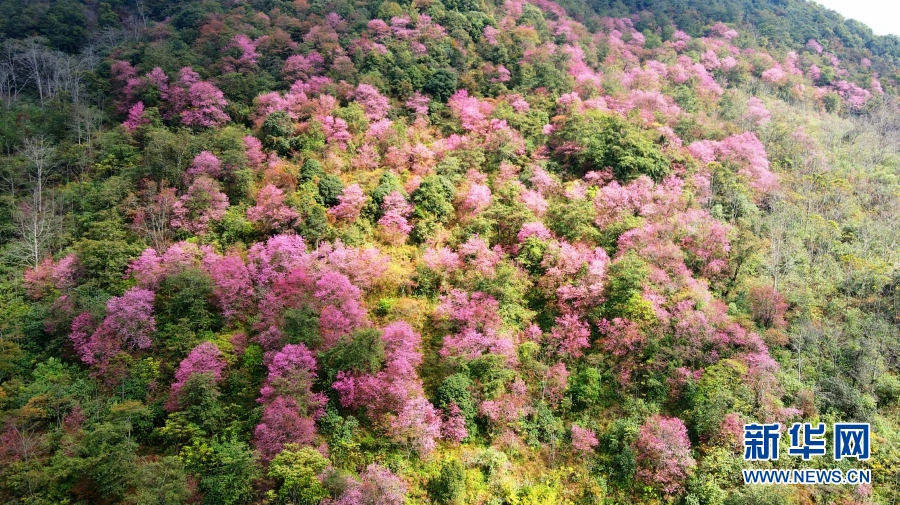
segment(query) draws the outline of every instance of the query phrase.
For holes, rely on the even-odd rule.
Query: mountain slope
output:
[[[898,120],[894,42],[805,2],[677,2],[560,4],[548,1],[465,2],[205,2],[0,3],[11,17],[36,8],[50,19],[71,8],[83,14],[84,35],[54,40],[50,20],[32,30],[50,37],[6,40],[0,67],[4,191],[0,232],[5,280],[0,286],[0,412],[3,418],[0,493],[9,503],[892,503],[900,470],[900,335],[897,328]],[[777,462],[743,461],[743,423],[871,422],[873,458],[865,462],[787,457],[787,433]],[[741,468],[871,468],[871,486],[744,486]],[[31,29],[7,25],[10,36],[32,35]]]

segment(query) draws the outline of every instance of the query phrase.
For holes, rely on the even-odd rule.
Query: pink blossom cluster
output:
[[[679,493],[696,466],[696,462],[691,455],[690,444],[684,422],[677,418],[670,418],[654,415],[641,427],[634,443],[638,466],[637,479],[650,486],[658,488],[668,497]]]
[[[765,148],[753,132],[746,132],[742,134],[727,137],[721,141],[698,141],[689,145],[688,149],[692,156],[705,163],[715,160],[734,162],[739,166],[738,173],[746,178],[759,197],[778,188],[778,177],[769,170],[770,166]]]
[[[169,409],[173,410],[178,408],[179,395],[190,377],[195,374],[209,374],[215,384],[222,380],[222,374],[226,366],[226,362],[222,359],[220,349],[213,342],[204,342],[195,347],[180,363],[175,373],[175,381],[171,385]]]
[[[407,236],[412,229],[412,225],[408,221],[413,209],[406,199],[400,192],[395,190],[385,197],[381,207],[383,214],[378,221],[379,226],[389,238],[393,242],[405,242]]]
[[[84,363],[97,366],[101,374],[106,368],[110,360],[120,353],[129,350],[148,349],[152,344],[151,336],[155,331],[155,319],[153,315],[153,303],[155,296],[153,292],[139,287],[128,289],[122,296],[110,298],[106,304],[106,316],[100,324],[96,327],[90,313],[85,312],[76,317],[72,323],[70,338],[77,354]]]
[[[27,268],[24,275],[24,280],[28,296],[35,300],[43,298],[53,289],[63,292],[75,286],[79,271],[79,262],[76,254],[70,254],[55,262],[49,256],[45,258],[35,268]]]

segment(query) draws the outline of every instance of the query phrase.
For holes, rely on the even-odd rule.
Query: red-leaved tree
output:
[[[692,474],[697,463],[691,455],[691,448],[684,422],[678,418],[670,418],[654,415],[642,425],[633,444],[636,455],[638,468],[636,478],[643,483],[659,490],[669,497],[679,495],[684,489],[684,484]]]

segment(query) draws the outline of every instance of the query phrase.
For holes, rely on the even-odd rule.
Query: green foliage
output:
[[[313,202],[309,205],[302,208],[301,221],[298,231],[304,238],[314,243],[332,236],[333,230],[329,224],[325,208]]]
[[[275,111],[267,116],[260,131],[263,137],[264,144],[268,147],[277,151],[283,155],[287,154],[291,148],[291,139],[294,135],[294,126],[292,120],[286,112],[280,111]]]
[[[319,190],[318,198],[317,199],[319,203],[327,207],[333,207],[339,203],[338,197],[340,196],[344,188],[343,184],[340,179],[333,175],[329,174],[325,174],[320,177],[318,186]]]
[[[558,143],[572,142],[578,147],[573,154],[557,147],[557,154],[564,160],[568,161],[570,167],[576,174],[583,174],[592,170],[602,170],[607,167],[611,167],[616,178],[621,181],[629,181],[641,175],[647,175],[656,180],[662,179],[669,172],[669,163],[649,135],[631,123],[617,115],[595,111],[589,111],[583,114],[575,114],[568,118],[562,126],[556,136]]]
[[[570,377],[568,393],[571,398],[574,405],[584,408],[589,408],[600,403],[603,393],[603,386],[602,382],[603,378],[599,370],[593,367],[585,367],[580,369]]]
[[[132,236],[124,228],[123,224],[119,218],[94,221],[81,240],[77,241],[74,246],[78,254],[79,260],[98,287],[112,294],[119,294],[125,290],[125,283],[123,276],[130,261],[137,257],[144,248],[141,244],[134,242]]]
[[[539,275],[542,270],[541,264],[546,250],[549,244],[534,237],[528,237],[520,248],[517,260],[528,272],[534,275]]]
[[[513,379],[515,373],[506,366],[506,358],[502,356],[494,354],[486,354],[476,358],[468,363],[468,375],[475,381],[480,392],[483,398],[489,399],[493,399],[502,394],[505,390],[505,384]]]
[[[466,476],[464,467],[460,461],[454,459],[446,461],[442,464],[439,474],[428,482],[428,492],[429,496],[434,503],[449,505],[463,503],[465,498],[465,482]]]
[[[599,233],[593,222],[593,203],[588,199],[581,200],[570,200],[560,204],[551,205],[546,220],[549,228],[555,233],[573,242],[585,241],[593,242],[598,240]]]
[[[282,317],[284,322],[282,329],[290,344],[304,343],[308,348],[316,348],[321,344],[321,339],[318,334],[319,322],[319,316],[311,307],[306,306],[295,309],[293,308],[286,309]]]
[[[447,222],[454,213],[454,208],[452,202],[455,186],[444,176],[432,175],[423,179],[422,184],[411,194],[411,199],[414,205],[414,216],[420,219],[428,220],[430,218],[443,223]]]
[[[156,305],[158,309],[158,319],[161,327],[171,324],[179,324],[181,328],[187,328],[193,333],[204,331],[215,331],[221,327],[221,319],[213,303],[213,281],[207,274],[197,269],[189,269],[166,278],[161,284],[157,294]],[[166,345],[185,348],[174,342],[170,342]],[[185,343],[188,347],[192,347],[192,343]]]
[[[451,69],[441,68],[434,71],[425,83],[423,90],[437,100],[444,102],[457,90],[457,83],[458,77],[457,72]]]
[[[447,377],[438,387],[435,400],[435,405],[439,408],[445,411],[449,411],[451,404],[456,404],[466,419],[466,426],[471,436],[476,428],[474,424],[475,419],[478,413],[477,405],[472,396],[472,391],[475,387],[475,383],[465,374],[461,373],[457,373]]]
[[[324,175],[324,171],[320,162],[314,159],[306,159],[301,166],[299,180],[304,183],[309,182],[313,182]]]
[[[135,459],[136,443],[130,436],[130,424],[117,419],[111,422],[104,422],[95,424],[84,431],[83,437],[73,449],[71,454],[60,453],[54,457],[53,470],[59,482],[66,488],[71,488],[76,482],[80,482],[78,494],[86,498],[95,496],[114,501],[122,499],[134,483],[138,468]]]
[[[637,316],[642,314],[640,307],[643,302],[641,295],[645,279],[649,274],[648,265],[636,253],[629,251],[628,253],[615,261],[609,266],[608,280],[605,287],[606,302],[602,308],[602,312],[606,318]]]
[[[384,464],[408,489],[406,503],[666,503],[718,505],[857,502],[852,488],[742,488],[739,443],[726,427],[798,408],[811,420],[872,422],[877,434],[871,502],[890,502],[898,432],[900,281],[896,243],[900,156],[895,135],[900,44],[806,1],[592,0],[543,5],[474,0],[379,2],[164,0],[0,0],[0,31],[14,88],[0,86],[0,274],[0,432],[0,503],[206,503],[213,504],[350,502],[355,491],[374,504],[384,482],[350,483],[370,463]],[[277,366],[272,356],[286,343],[307,345],[315,361],[311,393],[325,402],[311,420],[311,448],[288,444],[272,461],[257,462],[266,380]],[[696,468],[677,497],[638,484],[637,430],[654,414],[680,418],[688,426]],[[105,301],[135,286],[153,290],[155,327],[150,347],[116,346],[115,357],[94,364],[79,351],[105,315]],[[197,176],[187,172],[200,151],[211,151],[223,163],[216,179],[230,203],[202,236],[171,226],[177,202]],[[685,80],[662,75],[658,86],[621,82],[615,75],[701,57],[718,43],[721,21],[737,31],[734,67],[710,69],[722,95],[693,67]],[[343,273],[361,290],[359,324],[326,347],[320,334],[321,275],[328,270]],[[468,435],[461,447],[446,439],[416,465],[393,439],[402,418],[409,441],[428,446],[438,427],[436,418],[419,425],[396,397],[423,393],[446,423],[457,405]],[[195,131],[182,125],[181,69],[188,66],[225,93],[228,125]],[[211,272],[211,254],[198,265],[166,256],[157,279],[127,275],[129,265],[148,245],[160,250],[178,240],[228,257],[234,270]],[[378,328],[405,320],[421,335],[422,367],[396,381]],[[260,208],[277,215],[280,201],[300,216],[278,232],[303,236],[304,258],[257,254],[274,233],[248,220]],[[324,67],[302,78],[309,101],[287,96],[281,110],[260,118],[257,95],[287,92],[286,57],[322,54]],[[53,207],[48,236],[37,253],[53,256],[36,269],[22,270],[27,228],[18,211],[39,196]],[[178,395],[170,396],[174,370],[192,348],[215,341],[226,365],[220,376],[199,370],[182,379]],[[388,135],[377,137],[353,88],[373,84],[390,100]],[[412,216],[388,216],[413,228],[406,243],[379,232],[385,197],[397,190],[413,205]],[[347,184],[366,188],[362,219],[332,227],[328,220]],[[751,290],[770,285],[787,300],[786,324],[765,324]],[[587,325],[584,356],[555,354],[564,315]],[[53,145],[39,195],[25,139],[42,136]],[[295,286],[257,280],[291,260],[304,265],[312,284]],[[781,85],[766,84],[761,73],[797,50],[802,74]],[[766,148],[727,154],[696,141],[718,141],[751,131]],[[590,427],[601,443],[588,455],[568,444],[571,425]],[[365,404],[350,406],[334,384],[340,370],[355,376]],[[492,204],[474,213],[464,202],[472,182],[489,186]],[[347,121],[346,150],[326,137],[325,114]],[[630,19],[635,31],[619,24],[622,39],[641,63],[610,41],[608,16]],[[447,308],[457,290],[491,297],[493,305]],[[655,106],[635,91],[652,89],[682,110],[667,117]],[[278,416],[266,411],[271,436],[294,423],[289,401]],[[236,34],[256,44],[257,62],[237,62]],[[143,101],[145,124],[135,129],[120,126],[134,102]],[[518,240],[524,224],[540,221],[552,236]],[[145,83],[155,66],[168,73],[169,94]],[[602,318],[633,322],[619,338],[608,338]],[[404,105],[418,90],[430,99],[425,117]],[[116,36],[134,18],[151,28],[142,37]],[[758,121],[749,115],[750,97],[760,99],[772,117]],[[525,206],[524,190],[539,190],[549,207]],[[849,91],[849,82],[873,93],[862,107]],[[778,190],[761,190],[766,167],[780,179]],[[485,240],[491,251],[464,251],[473,234]],[[284,192],[268,202],[256,192],[270,183]],[[42,57],[43,71],[33,73],[24,47]],[[462,88],[470,98],[461,110],[447,99]],[[583,260],[599,246],[611,259],[588,264]],[[262,140],[263,153],[245,147],[247,134]],[[229,294],[241,317],[222,316]],[[560,95],[575,91],[582,105],[566,106]],[[101,41],[101,52],[81,53],[87,41]],[[803,46],[812,37],[825,47],[823,55]],[[52,77],[51,89],[38,89],[39,74]],[[644,174],[658,185],[626,185]],[[679,50],[675,29],[693,36]],[[275,153],[280,163],[249,166]],[[821,78],[810,81],[811,64],[821,68]],[[454,356],[452,339],[469,348]],[[608,186],[607,168],[623,187]],[[326,445],[331,462],[312,448]],[[606,196],[618,207],[601,210]],[[446,309],[460,322],[447,324]]]
[[[876,383],[875,390],[878,396],[880,403],[887,405],[894,404],[900,402],[900,378],[893,374],[889,373],[880,375]]]
[[[301,505],[314,504],[329,496],[327,491],[317,477],[328,465],[328,461],[315,449],[308,447],[300,447],[296,444],[285,444],[284,450],[275,457],[269,465],[268,476],[280,484],[277,495],[281,500],[294,505]]]
[[[221,394],[211,373],[193,373],[182,387],[179,396],[179,407],[187,421],[193,423],[206,433],[217,433],[222,426],[225,414],[220,399]]]
[[[209,441],[195,439],[191,445],[183,448],[180,456],[189,470],[200,476],[199,489],[203,494],[203,504],[211,504],[238,505],[250,501],[254,495],[252,484],[259,472],[253,451],[243,442],[231,439],[220,441],[213,439]]]
[[[372,193],[365,209],[365,213],[374,221],[381,217],[381,206],[385,197],[394,191],[398,191],[405,195],[405,192],[398,178],[393,174],[386,171],[381,175],[378,186]]]
[[[374,329],[363,329],[355,331],[350,338],[343,340],[333,347],[321,353],[320,358],[326,371],[326,376],[330,378],[336,375],[338,371],[349,370],[366,373],[374,373],[381,369],[384,363],[385,355],[384,345],[379,331]]]
[[[23,38],[36,35],[45,37],[53,48],[71,53],[77,53],[87,41],[88,33],[88,18],[85,11],[85,6],[74,0],[55,0],[48,2],[5,0],[0,3],[0,33],[6,38]],[[108,10],[109,5],[106,3],[107,9],[102,12],[106,15],[99,20],[106,23],[118,22],[118,18]]]
[[[535,447],[539,447],[545,444],[552,448],[560,444],[564,433],[564,425],[563,420],[554,414],[545,402],[538,402],[523,424],[523,428],[526,436],[526,440],[528,444]]]
[[[746,370],[744,366],[732,360],[724,360],[718,364],[708,367],[696,385],[696,392],[692,400],[693,405],[691,429],[701,436],[709,436],[717,431],[726,414],[733,412],[743,412],[749,410],[753,403],[753,393],[741,380]]]

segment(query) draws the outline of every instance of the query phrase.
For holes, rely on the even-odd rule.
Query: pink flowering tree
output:
[[[511,340],[500,331],[499,303],[492,296],[479,292],[470,294],[454,288],[448,295],[440,297],[440,302],[435,311],[436,316],[450,324],[450,329],[455,332],[444,337],[440,355],[445,358],[453,357],[468,360],[474,359],[485,353],[492,353],[512,358],[514,350]]]
[[[467,212],[476,213],[476,214],[482,211],[490,205],[492,197],[491,189],[487,185],[481,184],[472,184],[469,188],[462,206]]]
[[[546,227],[542,222],[537,221],[535,222],[530,222],[523,224],[517,235],[517,239],[520,244],[524,243],[529,238],[534,238],[541,241],[551,240],[553,237],[552,233]]]
[[[495,399],[482,401],[479,410],[480,414],[497,426],[502,426],[516,423],[533,410],[530,404],[530,398],[527,392],[527,386],[521,379],[517,379],[508,386],[507,391]]]
[[[405,322],[399,321],[385,327],[381,333],[385,348],[385,366],[382,370],[372,374],[357,374],[344,371],[338,373],[337,378],[333,386],[339,393],[342,406],[356,408],[365,407],[369,416],[380,420],[391,412],[399,412],[409,399],[424,396],[423,388],[416,369],[423,357],[418,349],[422,338]]]
[[[441,430],[443,438],[456,444],[460,443],[468,436],[468,432],[466,428],[466,420],[463,412],[455,402],[451,402],[448,408],[442,423]]]
[[[64,292],[75,286],[79,271],[79,264],[76,254],[70,254],[55,263],[50,257],[45,258],[37,267],[25,269],[24,281],[29,298],[37,300],[47,296],[53,289]]]
[[[591,249],[581,245],[572,245],[566,242],[552,243],[545,252],[542,264],[546,272],[539,284],[550,296],[554,296],[561,309],[568,313],[584,315],[598,305],[604,300],[603,290],[609,258],[602,248]]]
[[[312,387],[316,377],[317,363],[312,353],[303,343],[286,345],[273,356],[268,366],[269,371],[263,386],[260,390],[259,403],[263,404],[272,403],[278,396],[291,397],[303,411],[304,415],[320,416],[325,399],[321,394],[312,393]]]
[[[308,256],[305,242],[301,236],[292,234],[281,234],[270,237],[266,242],[258,242],[251,247],[248,253],[248,266],[253,282],[261,286],[267,286],[284,277],[293,270],[306,266]]]
[[[316,376],[316,360],[304,344],[288,344],[273,356],[268,366],[269,372],[260,393],[260,397],[257,401],[264,405],[263,418],[255,430],[255,444],[263,459],[267,461],[279,453],[286,443],[293,443],[307,445],[311,443],[315,434],[314,419],[321,416],[325,400],[324,395],[312,393],[311,388]]]
[[[326,143],[331,146],[341,150],[347,149],[348,143],[353,137],[348,130],[348,125],[344,119],[338,118],[329,115],[322,118],[321,122],[326,138]]]
[[[254,430],[254,444],[262,460],[268,462],[284,449],[285,444],[311,445],[315,436],[315,423],[313,417],[305,417],[300,414],[300,408],[294,399],[278,396],[275,400],[265,406],[261,420]]]
[[[778,176],[770,171],[770,165],[764,145],[753,132],[746,132],[742,134],[727,137],[721,141],[698,141],[688,145],[688,151],[697,159],[702,162],[707,163],[717,159],[721,161],[735,164],[738,168],[738,174],[746,178],[750,186],[759,198],[778,187]]]
[[[230,121],[230,117],[223,111],[227,103],[221,90],[209,82],[201,81],[186,83],[193,79],[182,79],[187,86],[185,107],[180,112],[182,123],[188,126],[209,128],[221,126]]]
[[[683,492],[684,484],[693,473],[696,463],[691,454],[691,447],[684,422],[677,418],[670,418],[654,415],[642,425],[633,444],[637,459],[638,470],[635,477],[643,483],[659,490],[669,497],[676,496]]]
[[[344,337],[356,330],[367,326],[367,315],[361,299],[362,293],[358,287],[352,284],[347,276],[336,272],[328,271],[321,275],[315,283],[314,299],[322,307],[319,319],[319,335],[322,339],[322,348],[326,350],[334,346]]]
[[[195,156],[187,171],[187,174],[196,176],[199,175],[205,175],[213,178],[217,178],[221,176],[221,160],[209,151],[203,151],[196,156]]]
[[[834,89],[846,102],[851,108],[856,109],[862,108],[872,95],[868,90],[862,88],[855,84],[844,80],[841,80],[834,83]]]
[[[555,319],[556,324],[553,328],[547,339],[547,343],[554,353],[564,356],[579,357],[583,355],[583,349],[590,347],[590,327],[576,315],[569,313]]]
[[[330,215],[334,216],[336,219],[352,223],[359,217],[362,209],[366,201],[366,197],[362,190],[358,184],[353,184],[346,187],[338,198],[339,203],[328,211]]]
[[[525,207],[532,211],[537,217],[543,217],[549,208],[549,204],[542,194],[535,190],[527,190],[521,193],[520,198]]]
[[[787,322],[785,316],[789,305],[782,294],[772,287],[768,286],[755,286],[749,290],[749,299],[753,318],[761,325],[767,328],[772,327],[782,329],[787,328]]]
[[[218,182],[205,176],[199,176],[191,185],[186,193],[180,197],[173,207],[173,217],[171,223],[173,227],[184,229],[195,234],[201,235],[207,232],[211,223],[222,219],[229,205],[228,197],[220,191],[220,186]]]
[[[632,321],[622,318],[615,318],[611,320],[601,320],[598,325],[602,337],[600,344],[605,352],[610,356],[614,364],[613,369],[616,373],[619,382],[622,387],[629,387],[643,366],[644,352],[647,346],[647,338],[639,326]]]
[[[384,215],[379,219],[378,224],[388,241],[395,244],[405,242],[408,235],[412,228],[408,221],[413,209],[406,199],[400,192],[395,190],[386,196],[383,201],[381,208]]]
[[[493,105],[486,101],[482,101],[477,98],[469,96],[465,89],[461,89],[454,94],[448,101],[449,107],[460,120],[463,128],[468,131],[484,131],[489,125],[488,117],[493,111]]]
[[[230,254],[224,257],[216,257],[210,261],[205,261],[205,268],[215,284],[214,293],[216,302],[226,320],[232,322],[246,320],[252,305],[254,290],[249,271],[242,258],[235,254]]]
[[[155,331],[155,319],[153,315],[153,303],[155,296],[153,292],[146,289],[136,287],[128,290],[121,297],[113,297],[106,303],[107,315],[99,326],[93,329],[93,321],[89,313],[83,313],[74,319],[70,336],[77,354],[84,363],[99,366],[101,371],[105,369],[111,359],[120,353],[129,350],[150,348],[152,342],[151,337]]]
[[[140,126],[150,123],[149,119],[145,117],[145,107],[142,101],[137,102],[129,109],[127,118],[123,125],[128,131],[133,132],[137,130]]]
[[[568,380],[570,373],[563,362],[559,362],[547,368],[543,376],[541,394],[542,399],[551,407],[556,408],[562,400],[568,385]]]
[[[573,449],[581,453],[592,453],[599,444],[599,442],[594,431],[572,423],[571,430],[572,445]]]
[[[324,70],[325,60],[321,54],[315,51],[313,51],[305,55],[293,55],[287,58],[282,69],[282,76],[289,82],[296,81],[302,79],[307,79],[313,76],[321,74]]]
[[[359,84],[355,91],[354,97],[356,102],[361,105],[365,113],[366,118],[372,121],[377,121],[385,118],[390,108],[390,103],[388,99],[379,93],[378,89],[368,84]]]
[[[358,505],[362,504],[383,505],[405,505],[408,487],[406,482],[388,469],[372,462],[360,476],[360,481],[351,480],[341,496],[336,499],[323,501],[321,505]]]
[[[284,203],[285,196],[282,190],[271,184],[266,184],[256,195],[257,204],[247,209],[247,217],[250,221],[258,224],[266,231],[272,231],[293,226],[299,218],[299,213],[295,210]]]
[[[768,83],[773,84],[780,84],[785,80],[787,76],[783,69],[779,66],[775,66],[765,71],[761,74],[763,80]]]
[[[222,51],[230,51],[238,56],[227,56],[224,60],[224,71],[234,71],[240,69],[253,69],[257,65],[260,55],[256,50],[260,40],[254,41],[244,34],[238,34],[233,37],[230,43]]]
[[[219,383],[222,379],[222,374],[226,366],[226,362],[222,358],[220,349],[213,342],[204,342],[195,347],[181,362],[175,373],[175,382],[171,384],[170,401],[167,407],[170,411],[178,408],[180,393],[190,377],[195,374],[208,374],[214,383]]]
[[[809,39],[805,47],[811,50],[817,54],[821,54],[823,52],[824,48],[814,39]]]
[[[405,102],[405,107],[418,117],[428,116],[427,115],[429,111],[430,98],[417,91]]]
[[[252,135],[248,135],[243,138],[243,143],[248,163],[251,168],[257,169],[262,168],[267,158],[263,150],[261,141]]]
[[[459,251],[460,255],[476,272],[485,277],[494,278],[496,271],[496,267],[503,257],[503,252],[499,245],[495,246],[492,249],[485,240],[478,235],[474,235],[460,246]]]
[[[437,441],[441,436],[441,427],[442,421],[438,410],[426,399],[421,396],[407,400],[395,418],[391,420],[389,431],[393,440],[417,452],[420,457],[424,458],[436,448]]]
[[[759,99],[755,97],[748,98],[746,119],[759,126],[766,124],[771,118],[771,114],[769,111]]]

